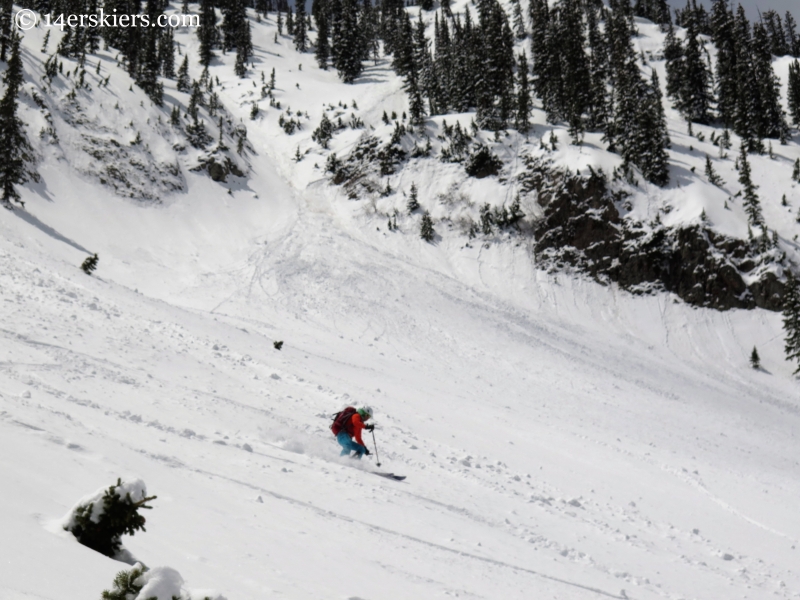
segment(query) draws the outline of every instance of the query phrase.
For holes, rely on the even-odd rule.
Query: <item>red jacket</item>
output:
[[[362,440],[361,433],[364,427],[364,424],[360,416],[356,411],[351,418],[349,423],[346,424],[345,429],[350,436],[353,437],[358,444],[365,446],[364,442]]]

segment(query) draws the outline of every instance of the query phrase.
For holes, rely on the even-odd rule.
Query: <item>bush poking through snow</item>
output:
[[[465,169],[468,175],[479,179],[498,174],[503,165],[502,161],[489,150],[489,148],[483,145],[479,145],[473,153],[468,158],[465,164]]]
[[[86,258],[83,262],[81,268],[86,274],[91,275],[96,268],[99,261],[98,255],[96,253],[91,256]]]
[[[140,480],[123,483],[119,478],[117,483],[104,490],[100,490],[92,496],[84,499],[73,509],[64,528],[72,533],[80,543],[113,559],[120,551],[122,534],[134,535],[137,530],[145,531],[145,518],[138,513],[139,509],[152,509],[145,504],[157,496],[147,497],[144,483]]]
[[[102,600],[129,600],[137,598],[144,584],[136,581],[142,574],[145,568],[139,563],[129,571],[124,570],[119,572],[114,578],[112,590],[104,590],[101,595]]]
[[[274,340],[273,345],[275,349],[280,351],[282,348],[284,342],[282,340],[280,341],[275,341]]]
[[[101,600],[225,600],[225,597],[213,592],[209,593],[189,590],[184,587],[184,580],[176,570],[169,567],[157,567],[150,569],[137,562],[131,570],[122,571],[117,574],[113,583],[113,589],[102,591]]]

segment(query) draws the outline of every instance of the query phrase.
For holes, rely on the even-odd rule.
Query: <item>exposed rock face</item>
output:
[[[195,171],[205,170],[214,182],[226,182],[228,175],[232,175],[243,178],[245,174],[233,160],[227,156],[219,156],[211,155],[200,160],[198,166],[190,170]]]
[[[590,274],[600,281],[614,281],[633,293],[643,293],[656,289],[663,289],[674,293],[688,303],[722,310],[759,307],[774,310],[781,310],[784,287],[775,272],[782,273],[779,254],[775,248],[758,250],[755,243],[723,236],[701,225],[672,229],[656,224],[648,227],[621,217],[620,212],[626,197],[625,192],[611,192],[603,174],[591,173],[587,178],[556,169],[541,161],[530,160],[531,170],[520,179],[524,189],[537,191],[539,201],[545,208],[544,217],[534,225],[535,251],[540,259],[559,265],[571,265]]]

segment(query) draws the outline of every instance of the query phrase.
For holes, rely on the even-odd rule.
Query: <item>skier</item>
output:
[[[373,411],[368,405],[358,409],[347,407],[335,415],[331,429],[342,449],[341,456],[346,456],[355,451],[353,458],[360,459],[363,454],[370,455],[369,451],[362,439],[361,434],[363,429],[370,431],[374,430],[374,425],[364,423],[372,417]]]

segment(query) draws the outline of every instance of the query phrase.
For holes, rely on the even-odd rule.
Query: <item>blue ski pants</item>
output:
[[[352,451],[356,451],[355,457],[360,459],[362,455],[366,452],[366,447],[359,444],[351,439],[351,438],[346,431],[341,431],[337,436],[337,442],[341,445],[343,449],[341,453],[341,456],[349,455]]]

